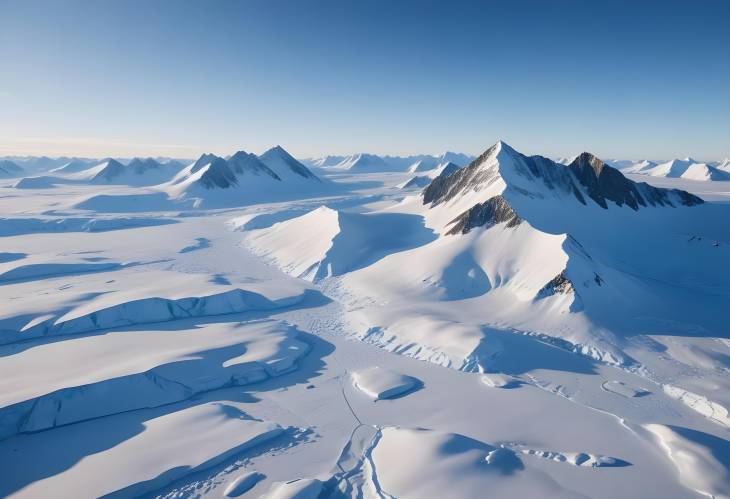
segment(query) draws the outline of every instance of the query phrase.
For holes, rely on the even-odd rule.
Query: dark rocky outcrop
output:
[[[488,186],[499,178],[499,172],[497,168],[492,169],[482,168],[482,163],[489,157],[494,154],[499,145],[499,143],[491,147],[467,166],[448,175],[436,177],[423,192],[423,204],[431,204],[432,207],[444,202],[448,201],[460,193],[472,188],[477,189]]]
[[[504,197],[499,195],[493,197],[482,203],[477,204],[454,219],[448,225],[454,225],[447,233],[448,235],[465,234],[475,227],[491,226],[505,222],[508,228],[516,227],[523,221],[514,211]]]
[[[666,206],[674,206],[669,193],[675,193],[680,203],[686,206],[690,206],[704,203],[700,198],[684,191],[656,188],[644,183],[637,183],[628,179],[617,170],[609,166],[590,153],[584,152],[574,159],[567,167],[584,188],[588,196],[595,202],[604,209],[608,208],[607,201],[611,201],[619,206],[626,205],[637,211],[640,206],[655,205]]]
[[[536,299],[543,299],[556,294],[569,294],[574,293],[574,286],[567,276],[565,268],[562,272],[552,279],[537,292]]]

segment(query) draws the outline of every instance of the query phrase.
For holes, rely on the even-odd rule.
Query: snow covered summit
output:
[[[282,179],[297,179],[302,178],[310,180],[319,181],[319,178],[315,175],[305,166],[288,153],[285,149],[278,145],[259,155],[259,159]]]

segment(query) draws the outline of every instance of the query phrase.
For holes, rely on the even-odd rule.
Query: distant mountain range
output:
[[[275,146],[259,156],[241,150],[226,159],[212,154],[203,154],[198,160],[184,168],[169,182],[160,186],[165,191],[174,199],[196,199],[196,205],[209,207],[234,205],[243,202],[284,199],[304,193],[323,191],[329,186],[280,146]]]
[[[346,156],[328,156],[304,159],[303,162],[312,167],[355,172],[385,172],[389,171],[400,172],[408,171],[413,173],[433,170],[450,162],[463,167],[475,158],[465,154],[447,151],[438,156],[426,155],[398,156],[385,156],[363,153]]]

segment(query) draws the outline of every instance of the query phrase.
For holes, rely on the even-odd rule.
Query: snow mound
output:
[[[674,464],[682,484],[699,493],[717,499],[730,499],[730,473],[727,468],[730,461],[730,446],[727,441],[710,435],[689,429],[658,424],[648,424],[644,426],[655,438],[668,457]]]
[[[411,429],[399,427],[386,427],[375,431],[373,437],[360,449],[351,441],[338,464],[343,471],[334,475],[329,483],[334,483],[339,494],[348,497],[395,497],[406,499],[461,497],[465,498],[488,497],[535,497],[535,491],[540,491],[541,498],[577,498],[582,496],[562,487],[544,472],[527,467],[516,453],[510,449],[491,445],[457,434],[424,429]]]
[[[314,479],[299,479],[287,482],[273,483],[268,493],[262,496],[262,499],[317,499],[322,491],[323,484],[320,480]]]
[[[510,388],[519,385],[521,381],[511,376],[503,374],[493,373],[485,373],[481,375],[481,381],[487,386],[493,388]]]
[[[257,472],[250,472],[242,475],[233,480],[227,487],[224,492],[224,496],[229,497],[237,497],[245,493],[255,486],[260,481],[265,478],[265,475]]]
[[[628,464],[624,461],[613,457],[599,455],[580,452],[557,452],[544,450],[526,449],[519,450],[522,454],[535,456],[543,459],[570,464],[575,466],[586,467],[611,467],[624,466]]]
[[[244,243],[255,253],[290,274],[311,281],[318,281],[327,277],[341,275],[367,266],[390,254],[408,249],[434,239],[432,232],[424,227],[420,216],[392,213],[370,214],[346,213],[322,206],[302,216],[275,224],[269,228],[250,231]]]
[[[415,378],[388,369],[377,367],[373,367],[362,370],[353,373],[352,376],[355,386],[370,397],[376,400],[380,400],[394,398],[405,394],[413,390],[419,386],[421,382]]]
[[[602,384],[602,388],[607,391],[611,392],[624,397],[631,398],[643,396],[649,393],[649,392],[640,388],[629,385],[623,382],[613,380],[615,381],[607,381]]]

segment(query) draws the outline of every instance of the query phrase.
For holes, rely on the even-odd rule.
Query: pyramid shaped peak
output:
[[[291,156],[282,146],[278,144],[263,153],[263,155],[276,154],[286,157],[291,157]]]
[[[611,168],[599,158],[590,152],[583,152],[577,156],[567,165],[569,168],[585,170],[591,169],[596,177],[600,176],[605,168]]]
[[[205,153],[200,156],[198,160],[196,160],[192,167],[191,172],[193,173],[197,171],[204,166],[218,159],[223,159],[218,156],[211,153]]]

